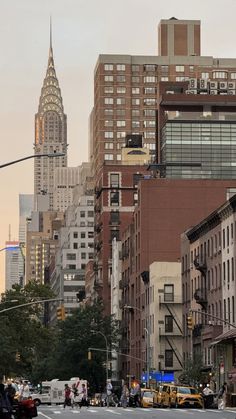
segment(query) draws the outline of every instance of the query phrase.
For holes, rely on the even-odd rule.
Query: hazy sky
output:
[[[212,55],[216,57],[236,57],[236,27],[235,23],[236,9],[236,0],[177,0],[159,1],[153,0],[0,0],[1,11],[0,16],[0,135],[1,146],[0,164],[25,156],[33,154],[34,132],[34,115],[37,111],[39,97],[47,65],[49,42],[49,22],[51,13],[53,24],[53,45],[55,64],[63,99],[65,112],[68,118],[69,165],[73,166],[87,160],[88,117],[93,104],[93,72],[99,54],[118,54],[155,55],[157,51],[157,26],[160,19],[167,19],[174,16],[180,19],[200,19],[202,24],[202,55]],[[0,250],[8,238],[8,227],[11,223],[12,238],[18,238],[18,193],[33,193],[33,160],[0,170]],[[4,251],[0,255],[0,288],[3,278]]]

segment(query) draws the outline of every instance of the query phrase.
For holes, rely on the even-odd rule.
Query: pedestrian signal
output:
[[[65,319],[65,309],[64,305],[62,305],[58,307],[57,310],[57,320],[59,320],[64,321]]]
[[[190,316],[187,316],[187,325],[188,329],[192,330],[194,325],[193,320],[193,319],[192,315],[188,315]]]
[[[91,360],[92,358],[92,356],[91,351],[88,351],[88,360]]]
[[[21,356],[19,352],[17,352],[15,356],[15,358],[16,362],[20,362],[21,358]]]

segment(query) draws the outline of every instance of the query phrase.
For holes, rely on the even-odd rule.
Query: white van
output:
[[[31,394],[31,398],[35,401],[36,405],[45,404],[63,404],[65,397],[64,391],[65,387],[65,384],[68,384],[71,389],[73,384],[77,384],[76,385],[78,389],[78,393],[80,393],[82,388],[82,384],[85,384],[87,390],[87,380],[81,380],[77,377],[76,377],[69,380],[63,381],[56,379],[50,381],[46,381],[42,382],[42,386],[40,391],[35,393]]]

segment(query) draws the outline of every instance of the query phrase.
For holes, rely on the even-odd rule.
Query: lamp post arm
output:
[[[63,301],[63,299],[59,298],[53,298],[51,299],[47,299],[35,301],[22,304],[17,305],[12,307],[10,307],[0,310],[0,314],[5,312],[14,310],[20,308],[37,304],[48,302]]]
[[[15,160],[4,164],[0,165],[0,169],[23,161],[34,158],[49,157],[61,157],[65,155],[65,153],[54,153],[50,154],[36,154],[24,157],[20,159]]]
[[[140,361],[144,361],[140,358],[129,355],[126,354],[121,352],[115,351],[119,356],[120,355],[130,358],[135,359]],[[89,346],[88,351],[97,351],[106,352],[106,349],[94,348],[95,347],[90,347]],[[114,351],[115,350],[108,350],[107,352],[113,353]]]

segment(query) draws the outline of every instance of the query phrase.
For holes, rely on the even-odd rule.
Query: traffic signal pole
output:
[[[189,309],[189,313],[188,318],[193,316],[191,316],[192,313],[196,313],[203,314],[205,316],[210,318],[211,319],[215,319],[234,328],[236,328],[236,325],[231,323],[228,321],[219,317],[206,312],[201,310],[191,309]],[[193,323],[192,324],[193,326]]]
[[[3,313],[10,311],[15,310],[19,308],[20,308],[37,304],[42,304],[46,302],[52,302],[59,301],[63,301],[63,299],[59,298],[53,298],[51,299],[37,300],[26,303],[20,304],[10,307],[0,310],[0,314]]]

